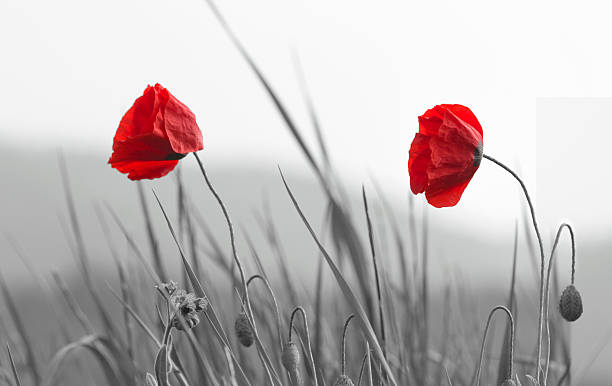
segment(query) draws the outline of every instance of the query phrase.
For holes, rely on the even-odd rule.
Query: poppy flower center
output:
[[[166,156],[165,160],[179,160],[185,157],[186,155],[187,154],[175,153],[171,153]]]
[[[481,140],[478,145],[474,151],[474,158],[473,165],[474,167],[478,167],[480,164],[483,157],[483,143]]]

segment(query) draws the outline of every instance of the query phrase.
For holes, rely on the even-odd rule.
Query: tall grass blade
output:
[[[168,355],[167,350],[167,346],[164,344],[159,350],[156,357],[154,367],[157,382],[159,386],[169,386],[168,376],[169,368]]]
[[[26,328],[22,318],[19,312],[19,309],[9,290],[1,271],[0,273],[0,287],[2,290],[8,310],[14,326],[16,329],[23,344],[25,349],[26,359],[27,363],[36,384],[39,384],[41,380],[34,348],[33,341],[26,330]]]
[[[158,241],[154,231],[144,190],[142,186],[142,182],[138,181],[137,186],[138,193],[145,222],[148,238],[150,245],[153,261],[156,271],[162,282],[166,282],[168,278],[161,256],[159,249]]]
[[[284,185],[296,210],[324,257],[331,269],[344,295],[350,304],[361,323],[362,330],[368,341],[373,347],[374,352],[384,369],[392,385],[398,385],[384,356],[382,350],[370,323],[364,309],[347,283],[342,274],[325,249],[318,239],[310,224],[304,215],[287,183],[283,174],[279,169]]]
[[[15,382],[17,386],[21,386],[21,382],[15,364],[11,350],[9,345],[7,344],[6,349],[7,347],[7,351],[9,358],[11,368]]]

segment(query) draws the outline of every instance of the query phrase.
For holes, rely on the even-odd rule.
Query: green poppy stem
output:
[[[486,154],[483,154],[483,158],[487,159],[500,167],[512,175],[519,183],[523,191],[529,206],[532,221],[538,241],[540,254],[540,278],[539,301],[538,332],[537,360],[536,371],[536,378],[539,384],[540,378],[541,357],[542,345],[542,341],[544,318],[544,307],[545,273],[545,259],[542,239],[537,222],[535,214],[535,210],[532,201],[525,185],[521,178],[511,169],[496,159]]]

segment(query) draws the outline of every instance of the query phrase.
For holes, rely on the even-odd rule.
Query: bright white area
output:
[[[345,178],[368,183],[373,175],[399,199],[404,199],[409,185],[406,168],[408,149],[417,126],[417,116],[437,103],[462,103],[472,108],[485,129],[485,151],[519,170],[536,195],[536,96],[607,96],[612,88],[609,10],[604,3],[557,1],[551,2],[447,2],[283,0],[241,1],[219,1],[219,7],[298,120],[310,144],[315,144],[296,80],[290,51],[298,51],[335,162]],[[204,1],[25,1],[4,1],[0,5],[0,140],[9,146],[62,147],[108,156],[118,120],[148,83],[160,82],[195,111],[205,136],[206,156],[238,165],[257,162],[272,170],[278,164],[307,171],[304,160],[264,92],[213,17]],[[511,232],[521,199],[514,180],[484,161],[458,208],[437,211],[433,221],[466,223],[466,217],[477,232]],[[575,219],[587,218],[600,225],[592,214],[598,203],[573,196],[582,209],[570,212]],[[561,136],[543,139],[562,149],[572,144],[575,138]],[[588,180],[603,191],[610,188],[609,179]],[[599,144],[611,141],[610,130],[602,130]],[[607,165],[597,164],[589,167],[605,174]],[[584,163],[588,156],[586,148],[577,158]]]

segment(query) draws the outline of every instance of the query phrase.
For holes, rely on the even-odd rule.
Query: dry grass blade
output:
[[[318,239],[310,224],[304,215],[287,183],[283,174],[279,169],[284,185],[296,210],[324,257],[331,269],[344,295],[350,304],[361,323],[362,330],[368,341],[373,347],[375,353],[389,378],[392,385],[397,385],[393,374],[383,354],[382,350],[370,323],[364,310],[354,293],[340,271]]]
[[[307,84],[300,58],[296,50],[293,50],[293,60],[295,69],[302,94],[302,96],[306,105],[312,125],[315,131],[322,157],[326,167],[329,168],[331,163],[328,149],[327,148],[318,116],[315,109]]]
[[[148,239],[151,247],[151,251],[155,268],[162,282],[167,281],[168,277],[160,255],[158,242],[153,227],[152,223],[144,190],[140,181],[136,183],[138,192],[147,232]]]
[[[50,363],[49,367],[42,380],[42,386],[51,386],[57,384],[57,375],[61,365],[70,353],[80,348],[88,349],[96,358],[102,367],[109,384],[114,385],[124,384],[126,380],[122,379],[120,375],[120,371],[117,366],[119,359],[111,356],[107,351],[103,350],[103,346],[97,344],[101,337],[94,335],[89,335],[78,340],[63,347],[55,354]]]
[[[25,348],[26,354],[26,359],[36,384],[40,384],[40,376],[34,351],[33,342],[26,330],[25,325],[18,311],[18,307],[13,298],[0,271],[0,285],[11,317],[15,328],[16,328]]]
[[[323,185],[327,186],[325,179],[321,171],[310,150],[303,139],[301,134],[288,111],[257,65],[255,63],[246,49],[233,31],[228,23],[213,0],[205,0],[225,32],[258,79],[279,112],[285,123],[297,142],[305,156],[319,178]]]
[[[515,320],[519,320],[516,317],[516,310],[514,306],[515,300],[516,272],[517,268],[518,248],[518,221],[515,222],[513,252],[513,265],[508,301],[506,306],[515,316]],[[507,323],[506,332],[502,346],[500,356],[500,360],[498,368],[498,372],[497,383],[500,384],[504,381],[509,370],[508,365],[509,345],[512,344],[511,339],[511,327],[509,323]]]
[[[91,273],[91,269],[89,259],[82,234],[74,200],[70,184],[68,172],[62,153],[59,153],[59,163],[65,194],[66,201],[69,213],[70,221],[75,238],[80,266],[87,289],[91,296],[102,319],[105,329],[109,336],[117,336],[114,331],[116,331],[111,318],[106,309],[103,302],[95,288]]]
[[[21,386],[21,383],[16,367],[11,350],[9,345],[7,344],[6,349],[7,347],[7,351],[9,358],[11,368],[15,382],[17,386]]]
[[[66,303],[82,327],[84,331],[88,334],[93,334],[94,330],[93,326],[89,319],[80,306],[68,288],[68,286],[57,272],[52,272],[52,276],[59,290],[66,302]]]
[[[141,327],[146,334],[150,337],[157,347],[161,347],[161,343],[153,332],[139,316],[135,310],[127,303],[114,291],[109,284],[108,287],[113,296],[117,299],[117,301],[121,303],[123,307]]]
[[[159,350],[156,356],[154,367],[155,371],[156,379],[159,386],[169,386],[168,376],[169,368],[167,346],[164,344]]]
[[[386,359],[386,343],[385,324],[383,308],[383,303],[381,291],[380,278],[375,250],[373,230],[369,210],[365,189],[362,185],[362,195],[367,223],[368,234],[372,257],[375,279],[376,288],[377,294],[379,317],[380,338],[381,340],[383,353]]]

